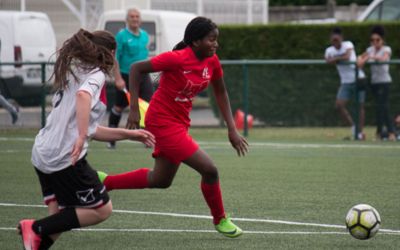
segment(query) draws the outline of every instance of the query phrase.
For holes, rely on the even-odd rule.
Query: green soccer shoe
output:
[[[242,229],[241,229],[233,223],[229,217],[227,217],[220,220],[219,224],[215,225],[216,230],[220,233],[227,237],[234,238],[238,237],[243,234],[243,233]]]
[[[107,173],[101,171],[97,171],[97,174],[99,179],[101,183],[104,183],[105,179],[107,178],[108,174],[105,174]]]

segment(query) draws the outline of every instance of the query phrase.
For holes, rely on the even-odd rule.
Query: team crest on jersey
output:
[[[203,71],[202,75],[203,79],[210,79],[210,76],[208,71],[208,67],[205,67],[203,70]]]
[[[94,191],[93,187],[92,189],[83,190],[79,191],[76,192],[77,197],[79,200],[81,204],[88,204],[94,201],[95,199],[93,192],[95,192]]]
[[[188,102],[193,100],[194,96],[205,88],[207,87],[209,81],[204,81],[200,83],[194,83],[193,81],[189,80],[187,80],[187,82],[185,86],[182,90],[178,92],[178,96],[175,99],[175,101],[180,102]]]

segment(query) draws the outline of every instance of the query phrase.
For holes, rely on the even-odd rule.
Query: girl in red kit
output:
[[[155,135],[156,143],[153,155],[155,159],[155,164],[152,170],[144,168],[121,174],[108,176],[103,173],[98,174],[108,190],[117,189],[166,188],[171,185],[179,166],[183,162],[198,172],[202,176],[201,189],[206,202],[210,208],[216,230],[228,237],[239,237],[243,231],[237,226],[225,215],[217,168],[208,155],[201,149],[188,133],[190,125],[189,113],[192,108],[192,101],[195,95],[211,85],[213,89],[218,105],[228,128],[228,138],[239,156],[244,156],[247,151],[248,143],[238,132],[235,127],[228,97],[223,78],[223,72],[218,58],[216,54],[218,33],[218,28],[211,20],[203,17],[195,17],[186,28],[183,41],[178,44],[172,52],[163,53],[149,60],[133,64],[130,71],[131,110],[129,115],[127,128],[139,128],[140,115],[138,102],[139,84],[142,75],[151,72],[162,71],[159,87],[154,95],[147,112],[145,121],[146,129]]]

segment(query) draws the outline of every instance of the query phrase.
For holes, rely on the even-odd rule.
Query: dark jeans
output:
[[[376,114],[377,134],[381,135],[383,131],[383,127],[386,126],[387,132],[388,133],[393,133],[394,131],[393,125],[389,112],[389,88],[390,84],[388,83],[380,83],[378,84],[371,84],[371,89],[376,101]]]
[[[154,91],[153,88],[152,82],[149,74],[145,74],[141,80],[140,81],[139,97],[148,102],[150,101]],[[128,101],[127,101],[125,93],[123,91],[116,89],[116,94],[115,105],[119,107],[124,108],[128,106]],[[121,72],[121,75],[124,80],[126,84],[126,88],[129,90],[129,75]]]

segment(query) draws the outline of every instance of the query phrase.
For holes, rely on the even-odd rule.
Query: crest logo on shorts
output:
[[[76,193],[77,197],[82,204],[87,204],[93,202],[95,199],[93,192],[94,192],[94,189],[89,189],[87,190],[77,191]]]

